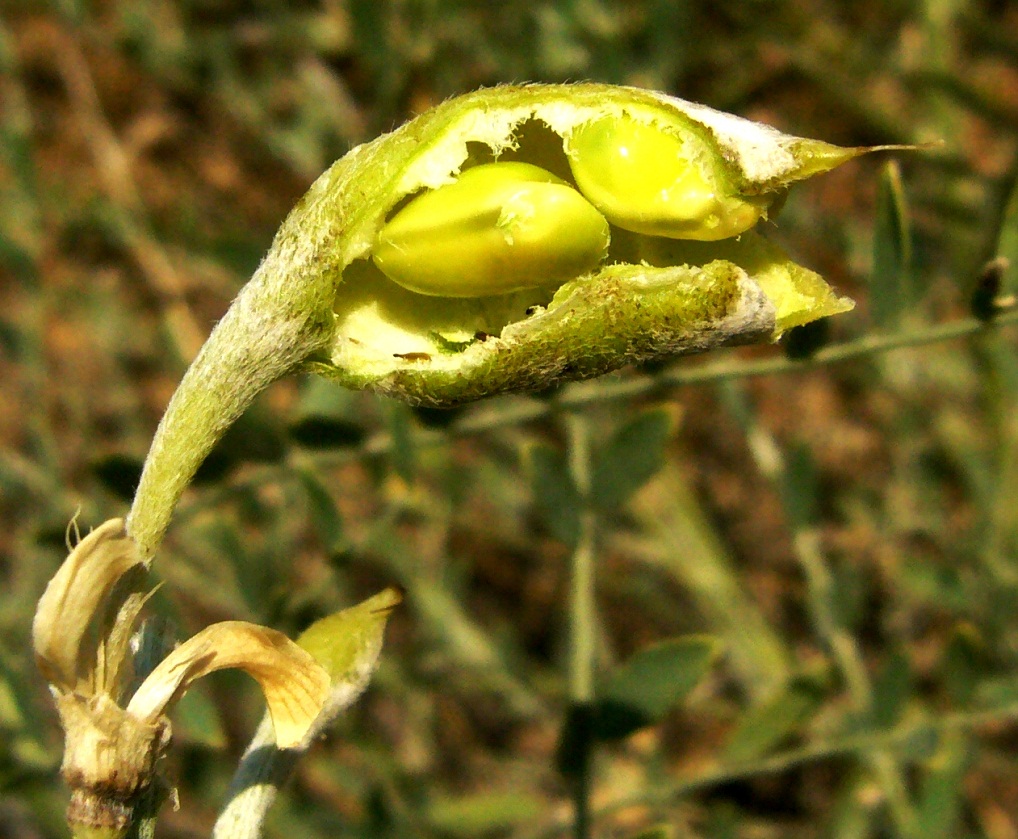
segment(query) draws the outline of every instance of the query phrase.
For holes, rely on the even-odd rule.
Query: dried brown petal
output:
[[[329,693],[329,676],[313,657],[280,632],[242,621],[228,621],[213,625],[200,632],[171,652],[144,681],[128,705],[127,711],[145,722],[153,722],[163,715],[168,705],[180,697],[196,679],[223,668],[237,668],[245,671],[258,681],[265,696],[276,734],[277,744],[282,748],[292,747],[301,741],[324,706]]]
[[[143,561],[135,544],[128,535],[122,519],[111,519],[83,538],[69,555],[48,585],[38,605],[33,623],[33,643],[38,665],[49,682],[64,690],[74,690],[79,680],[89,680],[95,662],[83,662],[82,639],[111,590],[122,576]]]

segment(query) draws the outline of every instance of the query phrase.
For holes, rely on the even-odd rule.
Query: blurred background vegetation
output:
[[[267,248],[276,226],[314,178],[346,150],[450,95],[501,82],[593,79],[655,88],[844,145],[944,140],[942,148],[900,157],[900,168],[864,158],[795,191],[770,234],[860,304],[825,336],[837,345],[888,335],[914,345],[933,324],[958,322],[965,337],[790,368],[782,353],[808,354],[819,335],[618,376],[535,398],[506,398],[452,412],[423,412],[311,380],[280,382],[262,397],[216,451],[183,502],[155,570],[165,582],[156,606],[188,635],[214,620],[241,617],[291,632],[394,581],[407,587],[370,692],[304,762],[270,819],[270,837],[561,837],[571,829],[570,787],[556,767],[567,697],[570,561],[581,525],[568,463],[592,476],[596,525],[597,657],[602,696],[633,700],[646,714],[605,723],[590,777],[595,836],[635,836],[660,824],[671,837],[1018,837],[1018,357],[1013,330],[973,321],[1014,279],[988,280],[982,267],[998,252],[1018,263],[1018,208],[1012,198],[1018,165],[1018,6],[998,0],[749,0],[741,3],[581,0],[494,3],[463,0],[51,0],[2,0],[0,37],[0,835],[17,839],[64,836],[59,733],[44,685],[27,651],[33,605],[65,553],[65,526],[78,509],[83,528],[124,513],[153,430],[186,364]],[[177,713],[167,774],[179,789],[180,809],[165,809],[163,837],[207,836],[233,766],[262,711],[254,683],[220,673],[188,695]],[[779,372],[749,377],[744,366],[763,364]]]

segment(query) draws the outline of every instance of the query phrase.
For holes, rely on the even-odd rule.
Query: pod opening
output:
[[[687,266],[696,270],[720,259],[775,280],[764,291],[780,296],[786,293],[787,258],[752,230],[778,194],[756,197],[740,195],[727,182],[725,165],[705,141],[702,130],[685,131],[638,112],[589,110],[567,123],[533,109],[523,113],[491,116],[500,126],[477,141],[466,127],[448,146],[425,150],[400,176],[407,189],[379,217],[371,246],[344,269],[335,297],[338,341],[334,359],[380,375],[403,366],[454,369],[476,345],[497,342],[506,328],[555,306],[572,289],[620,266],[644,266],[650,276],[654,269]],[[522,214],[506,212],[508,198],[489,206],[484,195],[457,187],[493,163],[509,182],[516,176],[504,164],[526,164],[548,174],[536,177],[551,192],[563,184],[586,231],[579,246],[561,228],[553,229],[534,247],[547,249],[547,271],[541,272],[541,255],[526,254],[537,267],[521,272],[535,282],[481,283],[470,272],[487,257],[486,242],[516,246],[522,238],[511,224]],[[611,117],[622,126],[619,140],[638,153],[641,143],[648,156],[616,178],[610,170],[619,157],[601,123]],[[808,290],[779,310],[779,330],[795,324],[795,311],[808,307]],[[626,203],[630,187],[640,203],[660,198],[649,213],[672,213],[663,222]],[[564,277],[550,266],[563,264],[560,249],[569,246],[583,256],[563,263],[581,268]],[[604,220],[604,241],[599,251],[596,218]],[[670,181],[659,189],[653,181],[660,171]],[[685,193],[676,197],[667,193],[674,180]],[[445,292],[441,286],[443,270],[454,279]],[[498,188],[515,199],[513,182]],[[400,224],[402,219],[416,211],[415,225]],[[521,191],[536,178],[521,178]],[[671,155],[676,159],[662,162],[660,155]],[[769,272],[770,262],[782,267]]]

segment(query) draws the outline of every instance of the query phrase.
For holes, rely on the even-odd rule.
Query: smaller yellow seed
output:
[[[457,181],[414,198],[381,229],[373,251],[374,264],[388,277],[405,288],[426,295],[456,297],[483,297],[560,283],[593,270],[606,257],[610,229],[604,217],[570,185],[540,167],[518,162],[499,162],[479,165],[464,172]]]
[[[660,237],[712,241],[733,237],[752,227],[765,213],[774,196],[748,197],[735,194],[722,182],[723,174],[712,170],[713,157],[699,137],[690,134],[682,139],[660,127],[625,115],[598,119],[579,126],[567,138],[566,149],[573,175],[580,191],[613,224],[625,230]]]

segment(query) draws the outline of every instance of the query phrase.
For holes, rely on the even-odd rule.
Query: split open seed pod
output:
[[[851,308],[852,302],[836,295],[818,275],[796,264],[752,228],[778,206],[789,185],[867,152],[785,135],[769,127],[656,93],[598,84],[503,86],[452,99],[390,133],[353,150],[320,177],[281,228],[267,261],[314,263],[332,282],[332,335],[307,366],[353,388],[370,388],[417,404],[450,405],[508,391],[545,388],[561,380],[595,376],[634,362],[778,336],[784,329]],[[272,274],[294,275],[280,266]]]
[[[319,178],[285,220],[259,269],[212,333],[171,400],[150,451],[127,522],[143,557],[151,558],[179,497],[205,456],[260,391],[280,377],[302,370],[326,375],[351,388],[373,390],[418,405],[446,407],[507,392],[544,390],[563,381],[594,377],[626,366],[737,343],[775,339],[785,329],[852,308],[815,273],[798,265],[754,228],[776,212],[789,186],[876,148],[842,148],[792,135],[661,94],[605,84],[507,86],[479,91],[445,102],[387,135],[353,149]]]

